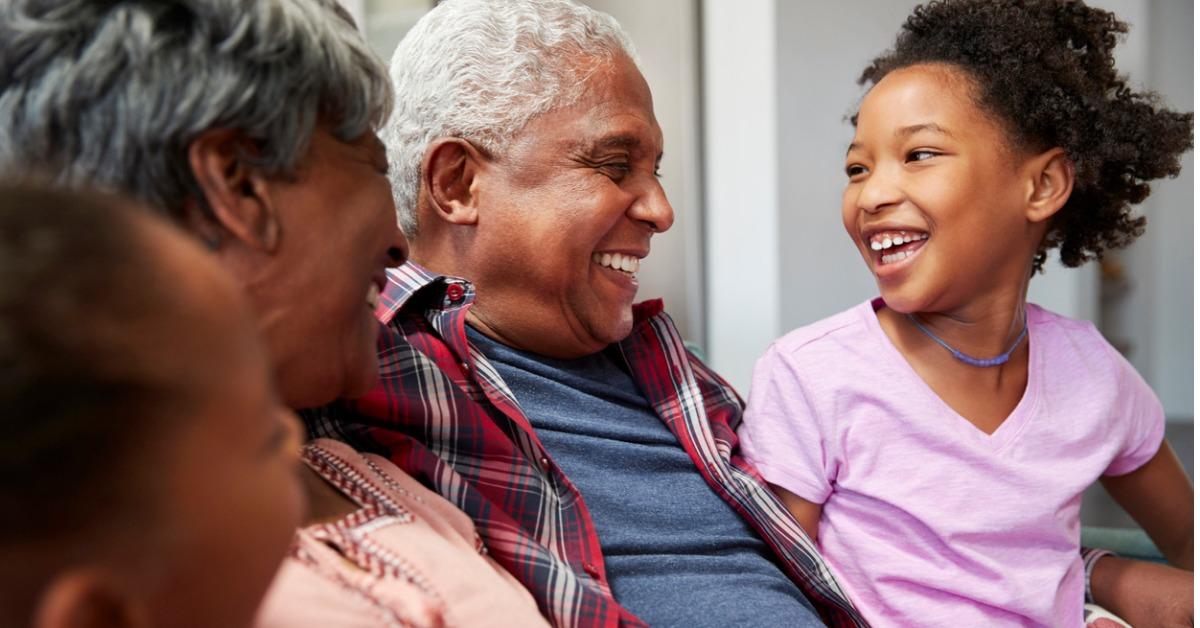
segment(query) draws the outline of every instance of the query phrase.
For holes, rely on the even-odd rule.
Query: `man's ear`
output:
[[[469,141],[459,138],[447,137],[434,140],[427,149],[422,166],[423,183],[429,192],[429,198],[437,217],[452,224],[463,225],[477,224],[478,218],[477,178],[486,163],[487,157]]]
[[[1065,204],[1072,193],[1074,181],[1074,168],[1066,152],[1061,148],[1054,148],[1033,157],[1028,161],[1030,188],[1028,203],[1025,213],[1028,220],[1034,223],[1045,222],[1059,211]]]
[[[35,606],[31,624],[32,628],[149,628],[150,621],[145,608],[139,600],[127,594],[115,578],[105,572],[92,569],[75,569],[55,577],[43,591]]]
[[[189,163],[195,178],[217,224],[213,226],[254,249],[270,253],[278,246],[280,223],[278,213],[271,196],[267,179],[258,169],[247,163],[246,155],[255,153],[256,147],[242,133],[227,129],[213,129],[203,133],[192,141],[188,148]],[[222,234],[216,233],[213,239],[219,240]],[[202,231],[205,225],[196,225]]]

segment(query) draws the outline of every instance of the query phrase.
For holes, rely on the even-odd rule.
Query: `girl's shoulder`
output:
[[[1093,381],[1105,381],[1107,385],[1119,385],[1121,381],[1140,378],[1130,363],[1103,335],[1091,321],[1069,317],[1051,311],[1034,304],[1027,304],[1027,319],[1032,341],[1043,345],[1039,353],[1053,365],[1054,370],[1064,377],[1087,379]]]
[[[1067,344],[1077,348],[1088,349],[1108,355],[1117,352],[1091,321],[1073,318],[1053,312],[1030,302],[1027,306],[1027,324],[1031,333],[1038,337],[1041,341],[1052,345]]]
[[[786,355],[802,353],[807,349],[818,349],[827,345],[840,345],[855,338],[871,334],[871,324],[878,325],[875,319],[873,299],[857,305],[841,312],[807,325],[795,329],[774,341],[770,350]]]

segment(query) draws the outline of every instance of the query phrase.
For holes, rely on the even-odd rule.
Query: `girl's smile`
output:
[[[905,269],[921,251],[929,237],[928,232],[907,228],[872,228],[864,232],[862,239],[867,248],[871,250],[870,259],[873,264],[872,270],[879,279],[891,276]]]

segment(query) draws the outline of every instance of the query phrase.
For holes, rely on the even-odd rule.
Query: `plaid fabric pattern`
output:
[[[645,625],[615,601],[608,585],[598,538],[581,494],[547,454],[505,382],[465,337],[465,316],[475,294],[469,281],[433,274],[412,263],[389,272],[389,283],[376,314],[385,325],[380,338],[380,382],[366,397],[303,413],[311,436],[341,439],[361,450],[378,452],[458,506],[473,519],[492,556],[530,590],[544,615],[556,626]],[[618,346],[636,382],[713,490],[746,519],[774,551],[783,569],[814,603],[824,620],[833,626],[866,626],[812,543],[750,465],[737,454],[736,430],[744,405],[733,389],[688,351],[659,300],[635,305],[633,332]]]

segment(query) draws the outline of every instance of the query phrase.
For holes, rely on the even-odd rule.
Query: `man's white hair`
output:
[[[574,104],[584,93],[588,77],[620,54],[638,62],[632,43],[613,17],[568,0],[446,0],[422,18],[397,46],[389,68],[395,92],[394,112],[381,131],[392,169],[390,177],[401,227],[411,237],[417,234],[416,208],[422,162],[428,143],[440,137],[464,137],[493,157],[502,153],[508,141],[535,116]]]

